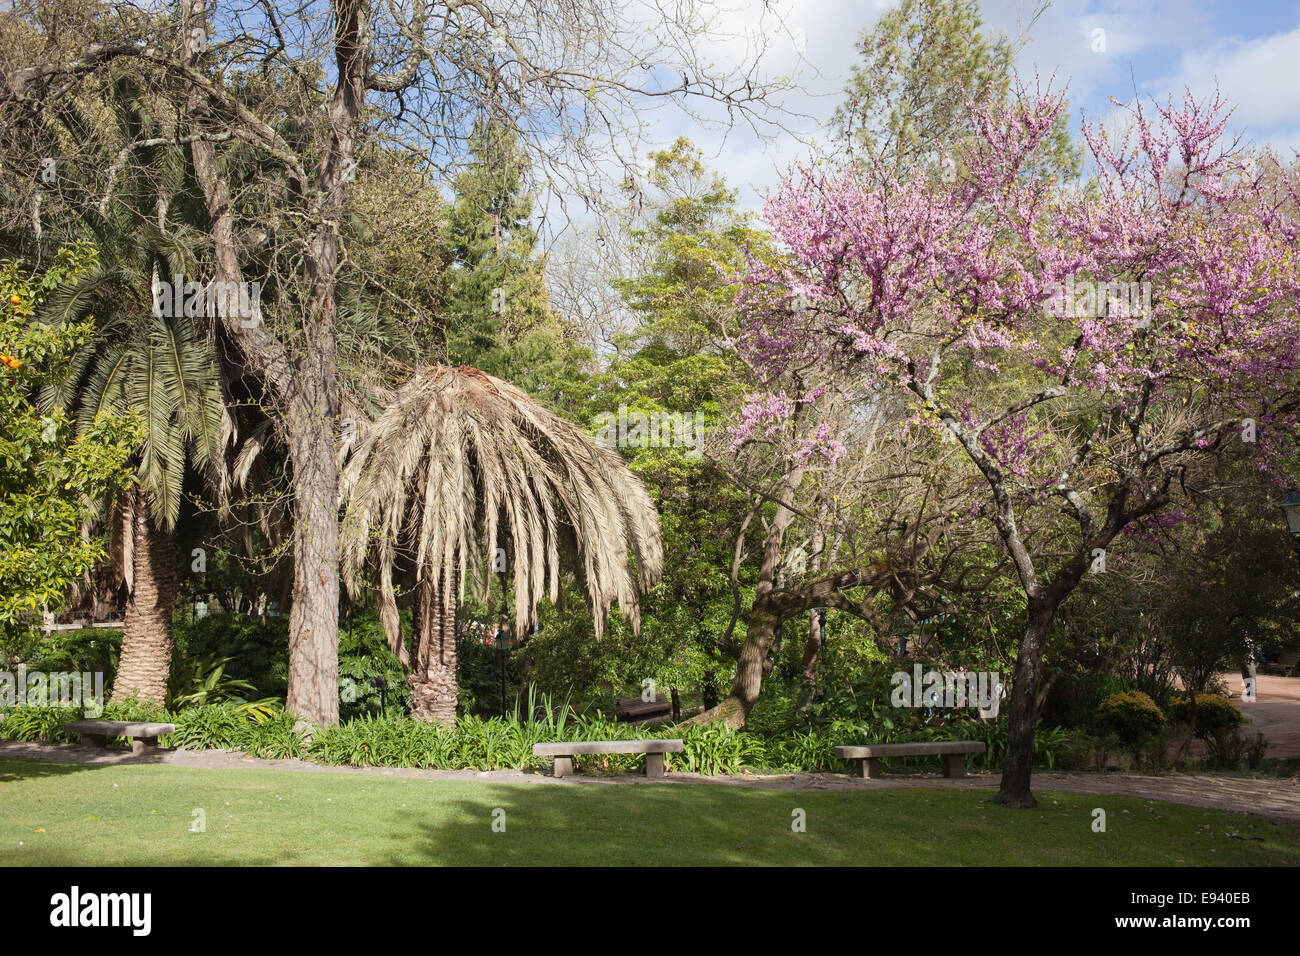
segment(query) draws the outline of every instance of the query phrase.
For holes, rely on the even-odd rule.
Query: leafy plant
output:
[[[1158,733],[1165,725],[1165,716],[1148,695],[1139,691],[1127,691],[1108,696],[1097,709],[1096,722],[1102,730],[1115,734],[1127,745],[1132,746],[1145,741]]]
[[[1230,732],[1245,723],[1246,719],[1236,705],[1226,698],[1215,694],[1198,694],[1196,698],[1196,736],[1204,740]],[[1183,724],[1191,724],[1192,706],[1190,696],[1180,695],[1171,699],[1168,708],[1168,714],[1171,720]]]
[[[232,658],[209,657],[188,662],[182,671],[174,675],[172,701],[178,707],[197,706],[228,701],[244,704],[244,699],[239,695],[257,690],[248,681],[227,675],[226,668]],[[259,714],[264,713],[266,701],[261,701],[251,709]]]

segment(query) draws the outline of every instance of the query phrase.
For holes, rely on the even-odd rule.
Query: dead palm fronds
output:
[[[473,368],[438,366],[420,372],[393,393],[390,405],[373,421],[359,424],[341,475],[341,498],[346,508],[343,545],[344,580],[355,595],[367,556],[373,554],[379,578],[382,615],[390,644],[399,649],[393,563],[401,553],[413,563],[416,579],[459,580],[461,591],[469,580],[485,600],[497,547],[507,543],[514,588],[516,633],[528,633],[543,595],[558,598],[561,551],[575,550],[580,574],[593,608],[597,640],[612,603],[639,628],[639,596],[661,576],[663,551],[656,510],[643,485],[613,449],[535,403],[513,385]]]

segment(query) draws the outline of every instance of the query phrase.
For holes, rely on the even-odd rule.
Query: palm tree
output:
[[[351,444],[345,441],[341,492],[345,505],[343,563],[345,584],[354,596],[361,590],[361,572],[370,556],[379,577],[378,601],[389,645],[410,671],[413,717],[454,723],[458,689],[456,670],[456,606],[467,579],[486,597],[491,563],[502,540],[510,547],[517,633],[527,633],[542,597],[558,598],[560,553],[572,554],[595,614],[597,640],[612,603],[639,629],[639,595],[660,579],[663,552],[656,511],[644,487],[615,451],[535,403],[514,386],[474,368],[439,366],[415,373],[373,422],[360,425]],[[400,633],[394,580],[403,567],[414,584],[413,646],[409,655]]]
[[[102,411],[140,415],[145,434],[138,452],[137,482],[133,490],[107,506],[113,557],[127,593],[122,648],[111,698],[165,704],[172,646],[172,618],[177,594],[175,532],[187,462],[200,471],[219,466],[223,429],[229,426],[212,348],[197,335],[190,317],[154,315],[152,290],[163,267],[183,274],[189,264],[181,242],[151,224],[132,220],[130,211],[116,204],[94,230],[101,259],[93,271],[54,292],[46,300],[43,318],[56,322],[96,321],[96,334],[73,358],[66,378],[42,398],[47,406],[69,410],[84,431]]]
[[[160,281],[198,274],[196,251],[203,235],[194,227],[204,214],[184,150],[175,144],[174,118],[168,106],[131,75],[115,78],[102,101],[71,106],[49,117],[40,133],[54,140],[93,144],[109,164],[108,190],[94,207],[68,207],[60,220],[62,231],[88,234],[99,254],[94,270],[48,295],[41,317],[50,323],[94,321],[95,335],[75,356],[63,381],[43,395],[43,403],[72,413],[84,431],[103,410],[138,415],[144,425],[135,487],[116,501],[104,503],[114,564],[127,595],[122,647],[112,697],[164,704],[171,661],[172,617],[177,595],[175,534],[187,464],[208,475],[222,493],[228,485],[220,469],[223,436],[232,433],[213,349],[189,316],[155,314],[154,303]]]

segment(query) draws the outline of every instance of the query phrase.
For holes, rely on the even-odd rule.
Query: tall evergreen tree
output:
[[[557,382],[574,363],[576,346],[566,341],[558,316],[550,308],[543,274],[544,260],[538,253],[538,234],[532,223],[534,203],[525,185],[528,163],[517,133],[501,121],[482,119],[475,125],[469,140],[472,161],[453,182],[454,202],[449,213],[448,236],[453,264],[448,309],[447,350],[452,365],[470,365],[515,383],[532,395],[553,393]]]
[[[846,98],[831,120],[834,133],[848,151],[854,165],[897,174],[915,165],[931,168],[938,176],[951,177],[957,175],[957,144],[975,135],[967,109],[968,100],[1005,102],[1012,88],[1016,49],[1005,36],[987,36],[977,0],[903,0],[858,37],[861,61],[853,67],[845,92]],[[1071,143],[1064,109],[1057,117],[1043,153],[1027,171],[1048,169],[1068,178],[1077,172],[1079,153]]]

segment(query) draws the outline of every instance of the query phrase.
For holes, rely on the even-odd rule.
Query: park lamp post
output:
[[[1296,489],[1287,494],[1280,504],[1298,557],[1300,559],[1300,489]]]

